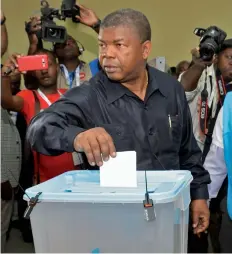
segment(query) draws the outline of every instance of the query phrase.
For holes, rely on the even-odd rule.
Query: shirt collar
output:
[[[214,77],[215,75],[215,70],[216,66],[213,64],[208,67],[207,68],[207,75],[210,76]]]
[[[102,81],[105,88],[106,89],[107,99],[108,104],[110,104],[117,100],[126,94],[133,96],[133,93],[128,89],[118,82],[113,81],[109,79],[108,78],[104,72],[102,70],[102,77],[103,77]],[[157,75],[156,75],[159,71],[154,68],[147,65],[148,75],[149,79],[147,91],[148,95],[150,95],[154,92],[158,90],[159,90],[161,94],[165,97],[169,96],[168,95],[168,91],[166,90],[164,85],[159,82]]]

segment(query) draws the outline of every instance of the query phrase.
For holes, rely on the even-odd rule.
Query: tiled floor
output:
[[[6,248],[6,252],[9,253],[33,253],[35,252],[33,244],[27,243],[24,242],[21,236],[21,234],[19,230],[13,228],[11,231],[9,240],[8,240]]]

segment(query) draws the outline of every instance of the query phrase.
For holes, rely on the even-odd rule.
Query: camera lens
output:
[[[212,60],[212,59],[214,55],[214,50],[207,48],[202,48],[200,51],[201,58],[205,61],[208,61]]]
[[[43,40],[52,42],[57,43],[63,43],[66,39],[67,33],[66,35],[66,30],[65,28],[60,26],[60,27],[53,24],[44,24],[46,25],[42,26],[42,38]]]
[[[201,58],[205,61],[211,61],[214,55],[217,51],[218,47],[217,43],[211,38],[207,39],[200,45],[200,54]]]
[[[58,31],[59,30],[55,29],[50,28],[48,31],[49,36],[53,37],[57,37],[58,33]]]

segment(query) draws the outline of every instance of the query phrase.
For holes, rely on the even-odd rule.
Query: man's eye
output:
[[[120,48],[123,47],[123,44],[119,43],[115,45]]]
[[[105,44],[101,43],[99,43],[99,47],[104,48],[105,48]]]

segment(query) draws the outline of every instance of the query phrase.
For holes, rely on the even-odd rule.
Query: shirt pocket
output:
[[[180,120],[180,116],[178,115],[173,116],[169,115],[168,117],[169,131],[169,137],[171,141],[173,146],[175,149],[180,148],[182,136],[182,126]]]
[[[133,151],[135,150],[135,146],[134,142],[133,133],[128,126],[123,125],[107,124],[103,124],[97,127],[103,127],[106,131],[112,138],[114,142],[115,146],[117,152],[126,151]]]

